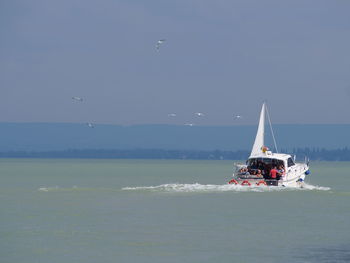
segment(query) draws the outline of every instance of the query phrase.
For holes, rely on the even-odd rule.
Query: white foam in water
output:
[[[53,187],[42,187],[38,189],[38,191],[49,192],[50,191],[57,190],[60,188],[57,186]]]
[[[156,186],[147,186],[129,187],[125,187],[121,190],[139,190],[154,191],[177,192],[226,192],[230,191],[237,192],[266,192],[275,191],[298,190],[319,190],[326,191],[331,189],[328,187],[322,187],[310,185],[305,184],[303,188],[290,187],[274,186],[268,187],[270,186],[245,186],[229,184],[221,185],[214,185],[210,184],[204,185],[198,183],[192,184],[179,184],[173,183],[175,184],[164,184]]]
[[[325,191],[332,190],[330,189],[332,188],[328,187],[317,186],[306,184],[305,183],[303,189],[310,190],[318,190]]]
[[[60,186],[56,186],[54,187],[42,187],[38,188],[38,191],[46,192],[53,191],[69,191],[80,190],[84,190],[88,188],[79,188],[76,186],[66,188],[58,187]]]
[[[327,191],[331,189],[328,187],[324,187],[305,184],[303,188],[290,187],[274,186],[245,186],[230,184],[219,185],[209,184],[205,184],[205,185],[197,183],[191,184],[185,184],[174,183],[170,184],[164,184],[156,186],[148,186],[126,187],[122,188],[122,190],[130,190],[149,191],[172,192],[230,192],[228,191],[237,192],[265,192],[280,191],[303,190],[312,190]],[[38,191],[45,192],[60,192],[81,191],[94,190],[91,188],[83,188],[75,186],[66,188],[56,187],[42,187],[38,188]]]

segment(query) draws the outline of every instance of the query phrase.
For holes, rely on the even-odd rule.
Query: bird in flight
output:
[[[197,115],[195,116],[201,117],[205,116],[205,114],[200,112],[197,112],[193,114]]]
[[[94,125],[91,123],[86,123],[86,125],[90,128],[94,128]]]
[[[156,50],[159,51],[160,46],[167,40],[165,39],[161,39],[157,41],[156,46]]]
[[[175,113],[170,113],[169,112],[168,117],[176,117],[178,115]]]
[[[244,118],[240,115],[236,115],[235,114],[234,119],[241,119]]]
[[[188,126],[190,126],[191,127],[195,125],[196,124],[190,123],[186,123],[183,125]]]
[[[77,101],[81,102],[84,100],[80,97],[78,97],[74,96],[73,98],[72,96],[72,99]]]

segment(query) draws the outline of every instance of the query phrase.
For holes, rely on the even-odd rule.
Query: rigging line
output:
[[[274,142],[274,146],[276,151],[277,154],[278,152],[277,144],[276,142],[272,126],[269,112],[267,105],[265,105],[268,118],[270,128],[272,136]]]

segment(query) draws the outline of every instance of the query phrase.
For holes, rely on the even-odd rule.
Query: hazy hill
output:
[[[144,125],[128,126],[106,125],[96,125],[95,128],[90,128],[83,124],[53,123],[0,123],[0,151],[45,151],[75,149],[158,149],[205,150],[249,150],[253,144],[257,126],[230,126],[220,127],[161,125]],[[290,149],[297,147],[313,147],[330,149],[350,147],[350,125],[274,125],[275,133],[279,148]],[[272,147],[270,138],[266,143]],[[266,136],[269,137],[269,129]]]

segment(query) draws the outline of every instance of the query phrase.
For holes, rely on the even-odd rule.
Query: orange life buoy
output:
[[[262,180],[258,182],[257,184],[259,187],[260,184],[267,185],[266,181]]]
[[[229,181],[228,184],[233,184],[233,183],[237,185],[238,184],[237,180],[233,179]]]
[[[252,184],[247,180],[245,180],[240,184],[243,185],[241,186],[246,185],[250,186]]]

